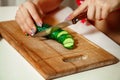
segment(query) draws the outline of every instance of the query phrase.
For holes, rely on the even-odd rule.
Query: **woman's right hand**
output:
[[[111,12],[112,12],[119,9],[120,7],[120,0],[84,0],[84,2],[75,10],[68,16],[67,20],[71,20],[75,17],[85,12],[87,12],[87,17],[88,19],[93,21],[98,20],[105,20]]]
[[[40,16],[41,15],[43,15],[42,10],[37,10],[37,7],[35,3],[31,1],[29,1],[25,2],[25,3],[20,5],[17,11],[16,16],[15,18],[17,22],[20,26],[20,27],[24,33],[26,33],[32,36],[33,36],[36,31],[35,23],[39,26],[43,25],[42,24],[42,20]]]

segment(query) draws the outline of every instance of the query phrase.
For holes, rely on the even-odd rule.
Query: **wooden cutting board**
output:
[[[25,59],[46,79],[52,79],[58,77],[67,75],[79,72],[96,68],[112,64],[117,63],[119,60],[109,53],[93,43],[88,40],[81,35],[73,31],[68,28],[65,29],[70,32],[74,38],[75,40],[76,46],[73,50],[69,50],[65,49],[62,45],[57,42],[53,40],[44,39],[29,37],[31,36],[25,36],[19,27],[19,25],[14,21],[8,21],[4,22],[1,22],[0,25],[0,32],[1,36],[7,40]]]
[[[75,32],[68,28],[64,28],[74,37],[75,41],[75,45],[76,47],[72,50],[65,49],[61,44],[53,40],[44,39],[38,38],[40,37],[34,38],[30,36],[25,36],[21,30],[18,24],[14,21],[6,21],[4,22],[0,22],[0,35],[4,38],[20,53],[35,69],[46,79],[51,79],[75,73],[92,69],[117,63],[119,60],[115,57],[109,53],[93,43],[88,40],[81,35]],[[44,22],[54,25],[58,23],[58,17],[66,17],[71,11],[72,10],[67,8],[63,9],[61,8],[60,10],[50,13],[45,17],[44,18]]]

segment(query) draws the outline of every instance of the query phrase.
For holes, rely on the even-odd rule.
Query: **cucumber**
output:
[[[36,25],[36,33],[39,32],[43,31],[49,28],[50,28],[51,25],[47,24],[45,24],[45,23],[41,26]]]
[[[66,48],[69,49],[73,49],[74,47],[74,40],[72,36],[66,31],[61,29],[62,28],[57,27],[53,27],[53,28],[48,24],[43,24],[42,27],[36,25],[37,32],[39,32],[43,31],[47,29],[47,32],[50,33],[48,36],[45,37],[48,38],[55,40],[60,43]],[[50,29],[50,27],[51,27],[51,28]]]

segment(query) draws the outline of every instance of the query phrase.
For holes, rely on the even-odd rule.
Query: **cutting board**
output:
[[[10,20],[12,21],[8,21],[0,22],[0,35],[10,43],[25,59],[41,74],[46,80],[55,78],[80,72],[105,66],[117,63],[119,60],[111,54],[100,47],[91,42],[81,35],[68,28],[65,28],[73,37],[75,41],[75,48],[71,50],[69,50],[65,48],[59,43],[55,41],[54,40],[37,37],[36,38],[29,36],[25,36],[21,30],[18,24],[13,20],[14,21]],[[46,20],[46,22],[50,20],[51,23],[51,17],[48,17],[50,18]],[[53,20],[51,24],[55,23],[54,22]]]

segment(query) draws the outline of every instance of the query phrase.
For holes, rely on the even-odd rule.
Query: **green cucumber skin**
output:
[[[51,25],[47,24],[45,24],[45,23],[41,26],[36,25],[36,33],[43,31],[51,27]]]
[[[74,46],[74,41],[73,38],[69,33],[63,34],[58,37],[59,34],[63,31],[65,30],[59,29],[58,29],[54,31],[50,34],[50,38],[55,40],[62,44],[65,48],[69,49],[73,49]],[[64,44],[64,42],[67,38],[71,38],[73,41],[73,42],[70,43],[73,43],[73,45],[68,46],[64,46],[67,44]],[[68,44],[69,44],[69,43],[68,42]]]
[[[68,38],[72,38],[73,37],[69,34],[65,34],[61,35],[59,38],[58,36],[58,40],[57,38],[58,42],[62,43],[63,45],[64,40]]]
[[[74,47],[74,40],[72,36],[66,31],[61,29],[62,28],[57,27],[53,27],[55,28],[52,28],[51,33],[47,36],[45,37],[55,40],[60,43],[66,48],[69,49],[73,49]],[[37,26],[36,24],[36,31],[37,29],[36,33],[43,31],[51,27],[52,26],[48,24],[44,24],[41,26]],[[67,45],[67,47],[65,43],[64,45],[64,41],[69,38],[73,40],[71,43],[71,45]],[[68,40],[68,42],[69,42],[69,41]]]
[[[62,30],[63,32],[63,30],[59,28],[60,29],[57,29],[53,31],[52,30],[49,36],[52,40],[53,39],[57,40],[57,36]]]

